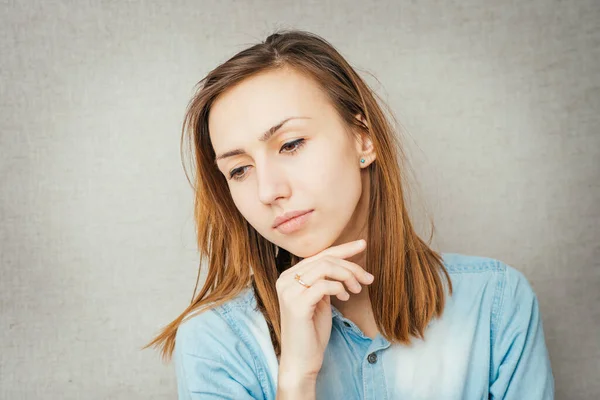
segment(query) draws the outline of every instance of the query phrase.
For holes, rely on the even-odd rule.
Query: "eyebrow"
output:
[[[280,128],[289,121],[295,119],[310,119],[310,117],[290,117],[281,121],[267,130],[258,138],[259,141],[264,142],[268,141]],[[215,158],[215,164],[219,160],[230,157],[238,155],[246,154],[246,151],[243,149],[233,149],[235,150],[228,151],[220,155]]]

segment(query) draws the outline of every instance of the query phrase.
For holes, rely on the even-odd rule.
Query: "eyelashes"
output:
[[[286,143],[281,147],[280,152],[281,153],[283,149],[287,148],[291,148],[291,150],[282,152],[290,155],[294,154],[301,148],[305,145],[305,139],[302,138],[292,141]],[[230,178],[236,181],[240,181],[244,179],[245,174],[239,174],[239,172],[243,172],[250,166],[243,166],[230,171]]]
[[[280,150],[285,148],[287,146],[294,145],[296,146],[291,148],[293,149],[287,152],[288,153],[292,154],[294,153],[300,148],[302,147],[304,143],[304,139],[302,138],[300,139],[296,139],[298,140],[288,142],[283,145]]]

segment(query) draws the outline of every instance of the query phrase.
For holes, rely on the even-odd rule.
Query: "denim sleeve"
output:
[[[212,400],[237,399],[242,400],[263,399],[262,389],[254,368],[254,358],[245,344],[223,318],[213,310],[207,310],[181,324],[177,331],[175,347],[173,356],[177,381],[178,399],[183,400],[201,399]]]
[[[516,399],[541,400],[554,399],[554,380],[544,336],[542,322],[537,298],[525,276],[519,271],[505,264],[504,278],[500,278],[499,303],[492,325],[492,354],[490,378],[490,399],[504,399],[509,400]]]

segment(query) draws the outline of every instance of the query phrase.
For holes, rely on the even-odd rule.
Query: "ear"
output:
[[[364,168],[371,164],[376,158],[375,150],[373,144],[370,130],[366,120],[361,114],[356,114],[355,117],[367,128],[366,130],[360,129],[357,135],[356,147],[357,153],[359,157],[358,161],[361,168]],[[365,162],[361,162],[362,159]]]

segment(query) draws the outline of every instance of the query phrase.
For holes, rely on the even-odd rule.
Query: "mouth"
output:
[[[287,213],[282,216],[278,217],[273,225],[273,228],[278,230],[281,233],[286,234],[291,233],[300,229],[307,221],[314,210],[308,210],[298,211]]]

